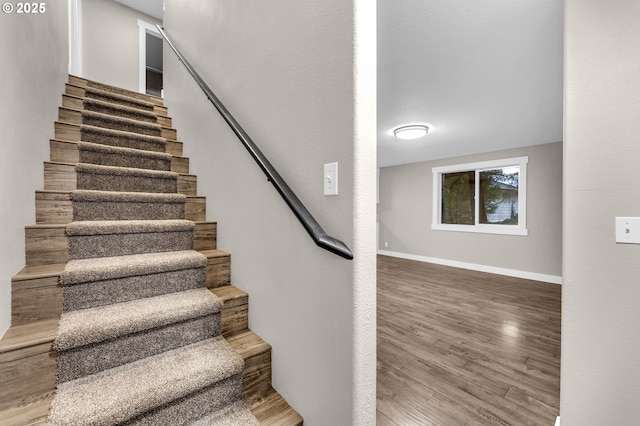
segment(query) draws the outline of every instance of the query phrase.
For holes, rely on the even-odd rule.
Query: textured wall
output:
[[[637,328],[640,323],[640,287],[638,279],[640,246],[615,244],[614,216],[640,216],[640,200],[638,188],[640,180],[638,135],[640,131],[640,56],[637,51],[640,40],[640,1],[608,2],[593,0],[566,0],[565,5],[565,127],[564,206],[564,275],[562,320],[561,426],[617,425],[640,425],[640,362],[640,335]]]
[[[83,0],[82,5],[82,53],[83,57],[82,72],[82,77],[113,85],[135,91],[139,91],[139,32],[138,19],[153,25],[161,22],[150,16],[136,11],[111,0]]]
[[[329,234],[345,241],[354,251],[355,261],[346,261],[316,247],[268,181],[170,51],[165,47],[165,96],[180,139],[185,142],[185,155],[191,157],[191,172],[198,175],[199,194],[207,196],[207,217],[219,223],[218,247],[232,254],[232,282],[250,294],[250,327],[273,346],[274,385],[303,416],[307,425],[374,424],[375,408],[375,1],[344,1],[302,2],[295,0],[279,0],[267,2],[233,2],[202,0],[190,2],[166,1],[165,27],[189,60],[245,128]],[[323,163],[339,162],[340,196],[323,196]]]
[[[562,143],[553,143],[491,153],[384,168],[380,171],[380,199],[378,207],[378,217],[380,224],[379,249],[407,254],[547,275],[558,277],[562,274],[561,232],[562,226]],[[529,155],[527,182],[527,222],[528,236],[501,235],[431,230],[433,177],[432,167],[508,158]],[[383,246],[388,241],[388,247]]]
[[[0,64],[0,126],[2,130],[2,140],[0,144],[0,170],[2,174],[0,182],[0,222],[2,238],[0,238],[0,332],[1,336],[10,324],[11,277],[24,267],[24,226],[35,223],[34,191],[43,188],[43,161],[48,160],[48,140],[53,137],[53,124],[57,117],[68,69],[67,2],[46,2],[46,11],[41,14],[0,13],[0,50],[2,57]]]

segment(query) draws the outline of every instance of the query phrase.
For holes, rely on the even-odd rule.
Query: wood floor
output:
[[[382,256],[378,256],[377,425],[415,425],[554,425],[559,410],[561,286]]]

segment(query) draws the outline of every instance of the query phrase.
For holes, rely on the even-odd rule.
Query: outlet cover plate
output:
[[[324,185],[324,195],[338,195],[338,162],[330,163],[324,165],[324,173],[323,177]]]

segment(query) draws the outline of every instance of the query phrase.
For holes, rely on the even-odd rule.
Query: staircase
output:
[[[189,159],[182,156],[182,148],[161,99],[70,76],[55,127],[55,139],[50,141],[50,162],[44,163],[44,190],[36,192],[36,224],[25,227],[26,265],[12,280],[12,325],[0,342],[0,425],[69,424],[302,425],[302,417],[271,387],[271,347],[248,328],[248,294],[230,284],[230,255],[216,248],[217,223],[206,221],[205,198],[197,196],[197,177],[189,174]]]

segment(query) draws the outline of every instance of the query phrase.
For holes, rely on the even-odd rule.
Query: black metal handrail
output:
[[[245,131],[230,113],[168,37],[163,28],[157,24],[158,30],[169,45],[203,91],[209,100],[218,111],[266,175],[268,179],[273,185],[313,240],[320,247],[349,260],[354,258],[349,248],[341,241],[328,235],[287,184]]]

